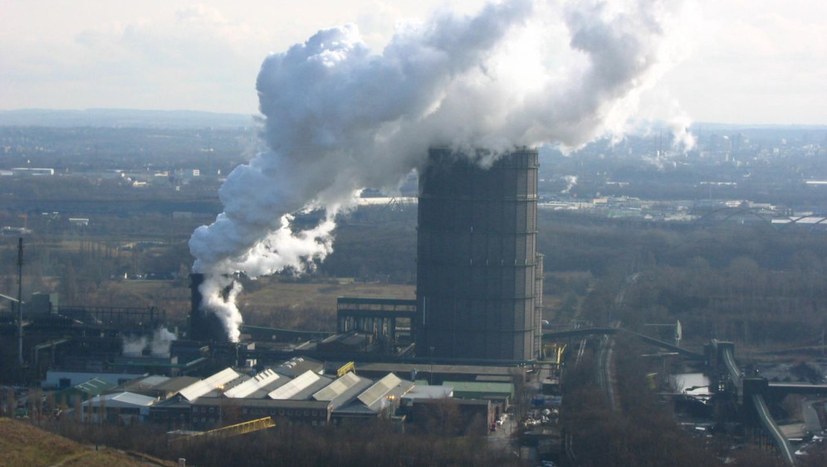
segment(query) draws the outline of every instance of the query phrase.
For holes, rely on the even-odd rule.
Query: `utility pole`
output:
[[[17,298],[18,324],[18,362],[21,369],[24,365],[23,352],[23,312],[22,289],[23,252],[23,238],[20,236],[18,243],[18,259],[17,263],[18,269],[18,294]]]

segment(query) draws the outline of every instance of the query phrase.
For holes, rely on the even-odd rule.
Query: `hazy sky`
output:
[[[88,108],[184,109],[257,114],[255,80],[262,61],[269,52],[280,52],[296,42],[302,42],[320,29],[346,23],[357,23],[365,41],[378,53],[401,20],[426,19],[432,9],[450,2],[431,0],[200,0],[0,0],[0,110],[31,108],[83,109]],[[820,0],[697,0],[689,3],[684,45],[674,58],[679,61],[643,99],[652,109],[665,105],[682,107],[695,122],[827,124],[827,2]],[[449,3],[459,11],[474,12],[484,4],[484,0],[464,0]]]

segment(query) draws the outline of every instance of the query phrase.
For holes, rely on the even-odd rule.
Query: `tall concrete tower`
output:
[[[418,215],[416,356],[434,359],[527,361],[535,359],[539,351],[539,332],[542,304],[542,256],[536,253],[538,152],[531,149],[518,149],[500,157],[486,169],[464,157],[447,149],[431,149],[428,164],[420,176]]]

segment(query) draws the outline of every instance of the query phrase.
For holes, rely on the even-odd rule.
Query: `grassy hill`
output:
[[[123,466],[127,467],[152,465],[173,466],[177,464],[101,447],[96,450],[94,446],[86,446],[37,428],[27,423],[0,417],[0,466],[79,466],[100,467]]]

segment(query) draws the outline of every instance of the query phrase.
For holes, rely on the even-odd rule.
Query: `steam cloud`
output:
[[[143,336],[124,337],[122,344],[122,352],[124,356],[133,357],[138,357],[143,355],[144,351],[148,349],[150,354],[155,357],[169,357],[170,351],[171,343],[177,339],[176,335],[165,328],[159,326],[150,338]]]
[[[262,136],[269,149],[233,170],[218,193],[225,208],[212,225],[196,228],[188,245],[196,260],[193,269],[206,275],[201,290],[207,307],[223,320],[230,340],[237,341],[242,318],[234,302],[241,288],[232,277],[239,272],[253,278],[289,268],[299,274],[331,254],[336,214],[353,207],[355,192],[365,186],[392,188],[410,169],[421,167],[429,147],[437,145],[458,148],[486,147],[495,151],[550,142],[575,147],[607,133],[616,133],[636,110],[637,96],[662,73],[670,22],[676,18],[681,6],[668,1],[634,0],[626,2],[577,1],[562,5],[528,0],[518,0],[488,5],[471,17],[439,12],[427,23],[402,25],[381,53],[372,52],[361,39],[354,24],[320,31],[303,43],[266,58],[256,81],[263,118]],[[295,227],[292,213],[321,209],[323,220],[311,228]],[[226,297],[220,291],[232,286]]]

